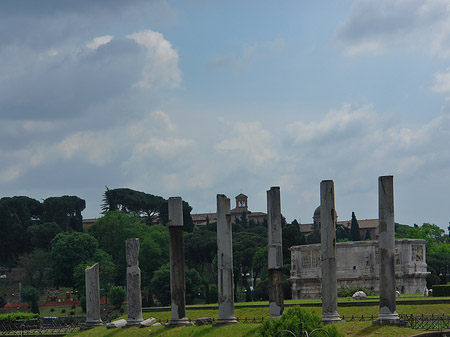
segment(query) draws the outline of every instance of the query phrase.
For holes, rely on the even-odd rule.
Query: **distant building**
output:
[[[265,220],[267,220],[267,214],[262,212],[252,212],[248,210],[248,197],[241,193],[235,197],[236,207],[230,210],[232,223],[236,221],[236,218],[240,220],[243,214],[245,214],[249,222],[251,220],[257,223],[261,223]],[[217,217],[216,213],[199,213],[197,214],[191,214],[194,224],[198,226],[206,225],[208,223],[217,222]]]
[[[358,223],[360,231],[361,237],[363,240],[367,237],[371,237],[369,238],[375,241],[378,237],[379,232],[378,227],[378,219],[366,219],[362,220],[358,219]],[[314,231],[314,229],[320,231],[320,205],[315,210],[313,214],[313,223],[307,224],[300,224],[300,231],[304,236],[308,235]],[[344,221],[337,221],[336,224],[341,225],[345,228],[351,229],[351,220],[346,220]],[[336,219],[338,219],[337,214],[336,215]]]
[[[379,290],[379,279],[380,263],[378,241],[357,241],[336,243],[336,258],[337,280],[338,287],[357,285],[377,291]],[[427,266],[426,261],[425,240],[419,239],[396,239],[395,244],[395,279],[396,289],[401,293],[421,293],[426,286]],[[291,247],[291,273],[290,280],[293,299],[316,298],[321,298],[321,244],[312,244]]]

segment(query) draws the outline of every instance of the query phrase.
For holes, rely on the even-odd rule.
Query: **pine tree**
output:
[[[351,227],[350,233],[351,235],[351,240],[354,241],[361,241],[361,238],[359,226],[354,212],[352,212]]]

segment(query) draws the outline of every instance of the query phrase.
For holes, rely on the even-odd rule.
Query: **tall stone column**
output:
[[[281,219],[280,187],[272,187],[267,192],[268,225],[268,266],[269,288],[269,314],[272,316],[277,317],[281,316],[284,310],[283,276],[282,236]]]
[[[227,324],[233,324],[237,322],[234,312],[233,272],[232,232],[230,209],[230,199],[222,194],[217,194],[217,253],[218,275],[218,293],[219,315],[216,325]]]
[[[99,270],[99,264],[97,263],[92,266],[85,269],[86,300],[86,322],[84,328],[89,328],[97,326],[104,325],[101,319],[100,310],[100,293]]]
[[[141,282],[141,271],[139,267],[139,238],[131,238],[126,240],[126,252],[127,274],[127,293],[128,313],[127,326],[132,326],[139,325],[139,323],[143,321],[142,312]]]
[[[322,273],[321,285],[322,287],[322,321],[325,323],[333,323],[341,320],[337,310],[337,286],[336,263],[336,236],[335,229],[336,217],[334,191],[334,182],[331,180],[323,180],[320,185],[320,197],[321,203],[320,214],[321,236]]]
[[[378,181],[379,193],[379,237],[378,242],[379,246],[380,268],[380,283],[379,287],[380,301],[379,305],[380,309],[378,319],[374,322],[382,324],[394,324],[399,321],[399,317],[396,311],[395,286],[395,239],[394,216],[393,176],[380,176]]]
[[[185,291],[186,293],[185,282],[185,266],[184,245],[183,212],[182,201],[181,197],[171,197],[168,202],[169,220],[169,241],[170,263],[170,277],[171,299],[171,321],[165,325],[171,327],[191,325],[194,323],[191,323],[186,316]]]

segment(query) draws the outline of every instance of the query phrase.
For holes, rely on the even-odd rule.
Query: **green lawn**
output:
[[[224,336],[257,336],[257,331],[261,324],[247,323],[240,324],[219,327],[205,326],[197,327],[195,326],[170,329],[163,326],[146,328],[108,329],[101,327],[77,334],[78,337],[99,337],[154,336],[205,337]],[[345,336],[391,336],[404,337],[416,335],[424,331],[398,327],[373,325],[371,321],[354,321],[350,322],[341,322],[336,324],[337,329]],[[425,305],[397,305],[397,312],[418,315],[435,315],[448,314],[450,311],[450,304],[429,304]],[[355,317],[368,316],[372,315],[376,318],[379,310],[378,306],[364,306],[360,307],[342,307],[338,308],[339,314],[351,317],[353,314]],[[250,320],[261,320],[261,318],[268,319],[268,308],[240,308],[238,303],[235,312],[236,316],[241,320],[246,318]],[[191,309],[188,306],[187,315],[191,320],[201,317],[211,317],[217,319],[218,315],[218,309],[203,309],[205,310]],[[153,317],[164,322],[170,319],[170,311],[161,311],[157,312],[151,312],[144,313],[144,318]],[[321,316],[321,307],[305,307],[304,309]]]

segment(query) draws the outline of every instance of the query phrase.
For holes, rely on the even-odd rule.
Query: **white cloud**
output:
[[[265,164],[269,161],[275,161],[279,159],[278,155],[271,145],[272,136],[268,131],[264,129],[259,122],[248,122],[246,123],[240,122],[226,124],[233,128],[234,134],[237,135],[233,138],[223,140],[215,145],[214,147],[217,151],[221,151],[227,153],[232,157],[241,157],[246,158],[250,162],[260,166]]]
[[[375,117],[373,110],[373,106],[369,105],[360,107],[347,104],[338,109],[332,109],[325,115],[324,119],[318,122],[314,122],[306,123],[301,121],[287,125],[287,130],[293,143],[297,145],[308,142],[321,142],[324,140],[329,140],[336,141],[343,137],[346,141],[349,138],[358,137],[367,124],[370,125]]]
[[[114,37],[113,35],[103,35],[105,36],[96,37],[86,44],[86,48],[91,49],[97,49],[99,46],[104,45],[110,42]]]
[[[369,0],[356,0],[353,5],[349,16],[338,28],[335,39],[338,43],[342,44],[349,55],[366,54],[377,54],[401,47],[410,50],[419,50],[446,58],[450,56],[450,7],[448,1],[442,0],[423,1],[419,0],[398,0],[394,1],[386,0],[373,1]]]
[[[162,84],[173,87],[178,87],[181,82],[181,72],[178,66],[179,58],[178,54],[172,47],[171,43],[165,39],[161,33],[148,30],[144,30],[128,35],[127,38],[134,40],[147,48],[147,54],[149,61],[143,72],[143,78],[137,85],[144,88],[158,87]]]
[[[447,68],[445,72],[435,74],[435,83],[433,87],[432,86],[432,90],[436,92],[441,93],[448,95],[450,95],[450,68]]]

